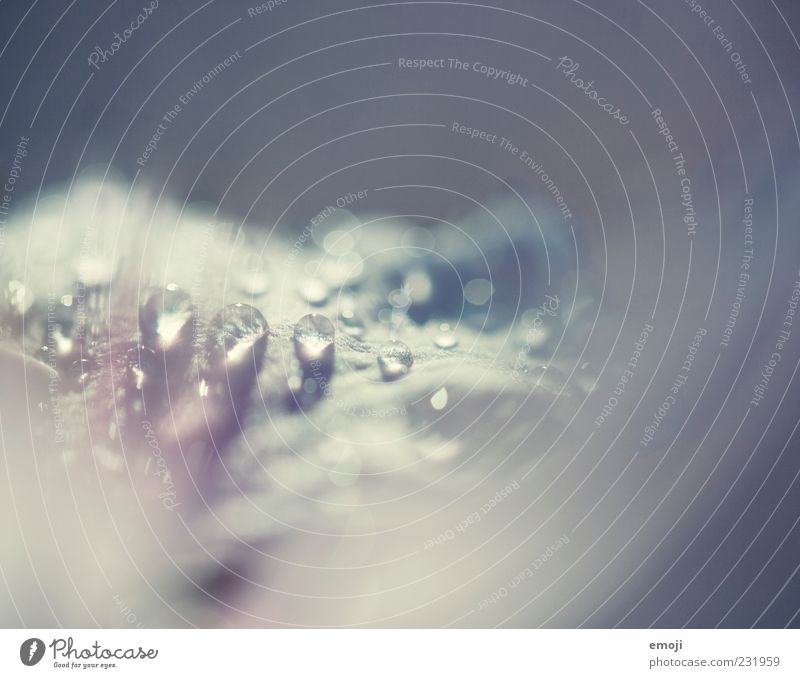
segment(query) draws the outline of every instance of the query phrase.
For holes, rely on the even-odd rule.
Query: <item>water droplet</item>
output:
[[[320,247],[325,248],[326,236],[335,231],[347,233],[354,237],[361,223],[353,213],[341,206],[344,203],[340,203],[335,206],[329,206],[316,215],[315,223],[315,227],[312,232],[312,240]]]
[[[258,368],[265,352],[269,327],[267,321],[259,310],[247,304],[237,303],[225,307],[211,321],[208,331],[208,343],[209,363],[212,369],[225,370],[254,364]]]
[[[244,271],[236,274],[236,284],[240,291],[249,296],[256,297],[264,295],[269,289],[269,277],[264,271]]]
[[[397,289],[390,292],[387,298],[390,305],[394,308],[403,311],[407,309],[412,304],[411,291],[408,287],[404,286],[403,288]]]
[[[328,286],[333,288],[354,287],[359,284],[364,268],[363,258],[355,252],[350,252],[337,258],[327,258],[320,262],[317,270],[315,271]]]
[[[361,318],[351,308],[346,308],[340,312],[339,318],[340,323],[344,332],[348,335],[358,339],[362,339],[366,331],[365,325]]]
[[[436,410],[442,410],[446,407],[448,400],[448,395],[446,387],[442,387],[432,396],[430,402],[432,407]]]
[[[110,313],[109,307],[111,287],[106,285],[93,285],[83,287],[82,303],[76,311],[76,320],[72,335],[80,342],[89,341],[97,341],[108,335],[108,325]]]
[[[36,299],[33,292],[20,281],[16,280],[10,280],[6,286],[4,293],[4,298],[7,306],[12,313],[20,316],[26,313],[31,307]]]
[[[191,344],[195,314],[193,303],[189,294],[172,283],[162,290],[153,290],[139,311],[139,323],[143,345],[157,351],[168,351]]]
[[[269,291],[270,279],[267,269],[259,253],[243,251],[236,255],[236,265],[231,267],[230,273],[233,284],[241,292],[251,297],[260,297]]]
[[[448,330],[449,331],[443,331],[434,338],[434,343],[436,347],[447,350],[454,348],[458,345],[458,340],[454,333]]]
[[[329,319],[323,315],[314,313],[303,316],[296,324],[293,338],[295,351],[299,360],[304,363],[323,360],[330,361],[333,355],[334,347],[335,330]]]
[[[69,369],[69,375],[72,383],[75,388],[84,388],[87,384],[92,367],[91,361],[87,358],[82,358],[74,361]]]
[[[597,375],[593,374],[594,370],[589,362],[584,362],[580,367],[577,374],[575,376],[576,381],[580,388],[587,394],[591,393],[597,389]]]
[[[413,257],[424,257],[434,250],[436,243],[435,237],[430,230],[420,227],[411,227],[403,235],[401,239],[402,246],[407,249],[407,253]]]
[[[327,253],[337,257],[345,255],[353,249],[355,242],[351,234],[345,231],[336,230],[332,230],[324,236],[323,246]]]
[[[403,287],[407,292],[410,299],[410,304],[421,305],[425,305],[431,302],[433,297],[433,283],[430,276],[427,271],[421,269],[410,272],[406,277]]]
[[[482,278],[476,278],[469,281],[464,288],[464,297],[470,304],[478,306],[486,304],[494,293],[494,289],[489,280]]]
[[[550,340],[551,332],[549,328],[539,323],[538,326],[532,326],[527,329],[522,336],[523,348],[526,352],[533,354],[543,351],[547,346]]]
[[[564,374],[556,367],[544,365],[539,365],[530,370],[530,374],[536,385],[554,391],[559,391],[564,388],[566,382]]]
[[[310,278],[302,283],[298,289],[301,298],[311,305],[316,306],[324,305],[327,301],[330,293],[328,286],[319,278]]]
[[[155,352],[144,346],[139,346],[128,349],[126,355],[129,375],[134,386],[138,391],[146,388],[153,375],[157,374],[160,366],[160,362]]]
[[[389,381],[401,378],[409,372],[414,360],[412,351],[406,344],[398,340],[392,340],[379,347],[377,361],[382,374],[385,380]]]
[[[36,357],[42,362],[47,364],[54,369],[66,369],[80,356],[78,342],[63,334],[61,325],[55,325],[50,327],[48,335],[46,338],[47,343],[41,346],[36,353]]]

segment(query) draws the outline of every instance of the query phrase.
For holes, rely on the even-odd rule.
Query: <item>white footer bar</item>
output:
[[[335,676],[380,678],[501,676],[507,678],[548,675],[611,676],[800,676],[800,630],[253,630],[28,630],[0,630],[0,676],[96,675],[129,676],[183,676],[194,670],[202,677],[277,676]]]

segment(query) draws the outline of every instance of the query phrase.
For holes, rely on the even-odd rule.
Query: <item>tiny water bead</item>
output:
[[[533,379],[536,386],[540,386],[552,391],[560,391],[565,387],[566,381],[566,377],[557,367],[545,365],[539,365],[525,372]]]
[[[468,281],[464,288],[464,297],[471,305],[480,306],[486,304],[489,300],[494,292],[494,288],[489,280],[482,278],[476,278]]]
[[[194,305],[189,294],[173,283],[162,290],[154,290],[149,293],[139,312],[139,323],[143,344],[154,350],[164,352],[190,345],[192,337],[194,318]]]
[[[269,291],[270,279],[267,273],[261,270],[247,270],[237,271],[234,275],[236,287],[243,293],[249,296],[256,297],[262,296]]]
[[[401,245],[405,248],[409,256],[418,258],[423,257],[434,250],[436,246],[436,240],[434,234],[428,229],[417,226],[414,226],[405,231],[401,239]]]
[[[332,230],[324,236],[323,246],[326,252],[331,256],[340,257],[349,253],[355,247],[355,241],[352,235],[346,231]]]
[[[304,316],[296,323],[293,338],[295,352],[301,363],[308,363],[312,361],[332,360],[334,348],[335,330],[333,325],[327,317],[321,314],[312,313]]]
[[[209,325],[207,343],[209,366],[215,370],[234,369],[254,364],[258,369],[265,353],[269,328],[267,321],[259,310],[247,304],[235,303],[225,307],[213,318]]]
[[[441,323],[439,326],[439,333],[434,338],[434,345],[438,348],[446,350],[454,348],[458,345],[458,340],[448,323]]]
[[[340,324],[344,332],[348,335],[358,339],[363,338],[366,332],[366,328],[364,322],[356,312],[350,308],[346,308],[341,311],[339,315]]]
[[[364,269],[363,259],[356,252],[350,252],[338,257],[328,257],[320,261],[313,274],[318,275],[324,284],[333,289],[342,288],[355,288],[360,284]]]
[[[310,278],[299,285],[298,292],[302,299],[312,306],[320,306],[326,303],[330,294],[330,290],[327,284],[322,280],[318,278]]]
[[[69,336],[64,334],[60,325],[54,325],[49,331],[45,339],[47,343],[42,345],[36,353],[36,357],[42,362],[47,364],[52,368],[61,370],[66,369],[80,356],[80,350],[79,343]]]
[[[448,400],[448,393],[446,388],[443,387],[436,391],[433,395],[430,400],[431,406],[436,410],[442,410],[446,407]]]
[[[262,256],[257,252],[252,252],[245,250],[236,252],[228,263],[231,282],[236,289],[249,297],[259,297],[269,292],[271,280],[267,266]]]
[[[398,340],[392,340],[379,347],[377,361],[382,375],[385,380],[390,381],[398,379],[409,373],[414,361],[412,350],[403,342]]]
[[[83,389],[88,382],[93,365],[91,360],[87,358],[81,358],[74,361],[68,370],[71,384],[75,389]]]
[[[140,391],[147,387],[153,376],[158,373],[161,365],[156,353],[145,346],[136,346],[129,349],[126,353],[127,370],[132,383],[135,389]]]

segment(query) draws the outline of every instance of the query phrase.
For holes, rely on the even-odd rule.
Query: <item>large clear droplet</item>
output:
[[[269,328],[267,321],[259,310],[247,304],[238,303],[225,306],[211,321],[208,331],[208,356],[210,368],[217,370],[232,369],[252,365],[258,368],[265,352]]]
[[[293,339],[296,354],[301,363],[307,363],[313,361],[330,361],[333,357],[335,333],[334,327],[330,320],[324,315],[314,313],[303,316],[296,324]]]
[[[384,379],[388,381],[398,379],[404,376],[409,372],[414,360],[412,351],[406,344],[398,340],[391,340],[380,347],[377,360],[380,369]]]
[[[195,315],[193,302],[189,294],[172,283],[164,289],[151,292],[145,302],[140,308],[139,321],[143,344],[151,349],[164,352],[188,345],[192,343],[193,324]]]

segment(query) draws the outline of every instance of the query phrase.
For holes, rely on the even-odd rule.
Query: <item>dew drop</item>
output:
[[[248,365],[259,366],[265,352],[269,327],[267,321],[259,310],[247,304],[237,303],[224,307],[212,320],[208,329],[208,355],[210,367],[216,370],[234,369]]]
[[[164,289],[152,291],[140,309],[139,322],[143,345],[151,349],[164,352],[190,345],[193,330],[194,308],[190,295],[172,283]]]
[[[78,343],[68,336],[64,336],[61,325],[55,325],[49,329],[46,339],[47,343],[41,346],[36,353],[36,357],[42,362],[47,364],[54,369],[67,369],[79,356],[79,350]]]
[[[402,246],[407,249],[407,253],[413,257],[423,257],[433,251],[436,245],[435,237],[431,231],[421,227],[416,226],[407,230],[403,235],[401,239]]]
[[[407,291],[411,303],[418,305],[425,305],[430,303],[433,299],[434,287],[431,277],[427,271],[423,269],[419,269],[409,273],[405,279],[403,289]]]
[[[544,365],[540,365],[533,368],[530,373],[536,385],[553,391],[557,391],[563,389],[566,382],[565,375],[556,367]]]
[[[345,231],[336,230],[332,230],[324,237],[323,246],[327,253],[337,257],[345,255],[351,251],[356,244],[351,234]]]
[[[157,373],[159,369],[159,361],[155,352],[145,346],[137,346],[129,349],[126,353],[128,372],[135,389],[140,391],[147,387],[153,375]]]
[[[88,381],[92,366],[91,361],[87,358],[81,358],[74,361],[69,369],[69,373],[70,379],[74,387],[79,389],[85,387]]]
[[[247,295],[255,297],[264,295],[269,289],[269,277],[264,271],[246,271],[238,274],[236,281],[238,289]]]
[[[469,281],[464,288],[464,297],[470,304],[478,306],[486,304],[494,293],[494,289],[489,280],[482,278],[476,278]]]
[[[319,306],[323,305],[327,302],[330,292],[328,287],[325,282],[318,278],[310,278],[302,283],[298,289],[298,292],[303,300],[313,306]]]
[[[436,410],[442,410],[446,407],[448,400],[448,395],[447,390],[444,386],[435,393],[433,395],[430,400],[431,406]]]
[[[242,264],[231,269],[231,277],[234,284],[237,289],[248,296],[257,297],[264,295],[269,291],[270,281],[269,275],[260,256],[256,253],[251,253],[243,256],[241,263]]]
[[[320,262],[317,271],[320,277],[325,284],[332,288],[356,287],[359,284],[363,273],[364,267],[363,259],[356,252],[351,252],[335,258],[327,258]]]
[[[448,330],[439,333],[434,339],[434,343],[436,347],[447,350],[455,348],[458,344],[458,340],[454,333]]]
[[[364,323],[354,310],[346,307],[339,315],[340,324],[343,330],[346,334],[355,338],[360,339],[365,335],[366,331]]]
[[[398,340],[392,340],[382,345],[379,349],[377,361],[381,372],[385,380],[389,381],[398,379],[404,376],[409,372],[414,360],[412,351],[406,344]]]
[[[335,330],[329,319],[324,315],[313,313],[304,316],[296,323],[293,337],[295,352],[299,360],[303,363],[307,363],[311,361],[331,360],[333,355],[334,347]]]

